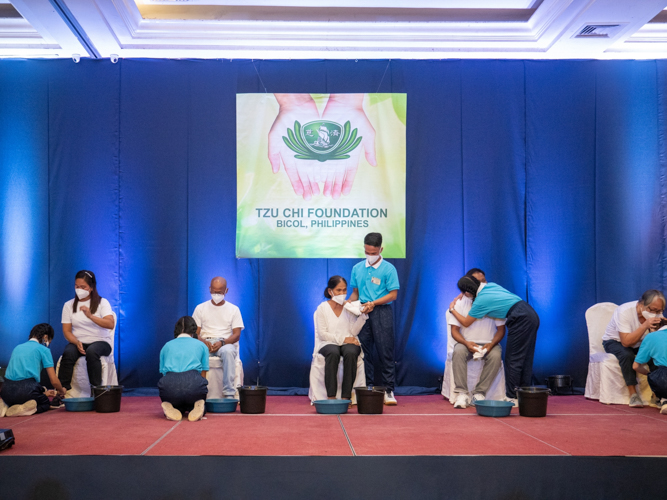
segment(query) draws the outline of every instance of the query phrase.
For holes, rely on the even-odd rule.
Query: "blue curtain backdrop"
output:
[[[312,316],[330,274],[349,275],[354,259],[236,260],[234,254],[236,199],[235,94],[253,92],[399,92],[408,94],[407,161],[407,259],[395,261],[402,287],[395,306],[397,378],[400,386],[435,387],[443,371],[446,348],[445,310],[456,292],[456,281],[470,266],[485,268],[489,278],[530,301],[541,317],[534,368],[538,379],[557,373],[573,374],[578,385],[585,382],[588,352],[584,310],[598,301],[623,302],[636,299],[646,288],[665,288],[666,197],[665,154],[667,63],[660,61],[202,61],[122,60],[115,65],[107,61],[0,61],[0,366],[6,366],[13,346],[25,340],[33,324],[49,321],[59,332],[51,350],[58,357],[66,344],[59,328],[63,302],[73,297],[74,272],[86,267],[97,272],[100,290],[118,314],[115,353],[122,383],[130,388],[156,384],[159,350],[172,336],[174,321],[208,298],[209,278],[221,274],[229,279],[229,300],[240,306],[246,327],[240,344],[246,379],[277,387],[306,387],[313,344]]]

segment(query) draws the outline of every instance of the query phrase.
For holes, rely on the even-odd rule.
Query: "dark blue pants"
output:
[[[208,392],[208,381],[201,376],[201,372],[194,370],[178,373],[173,372],[169,372],[158,381],[159,394],[162,401],[171,403],[171,405],[182,413],[191,411],[194,407],[194,403],[201,399],[205,400]]]
[[[624,347],[621,342],[612,339],[603,341],[603,347],[606,352],[614,355],[618,360],[626,386],[633,386],[637,385],[636,373],[633,367],[634,360],[639,349],[632,347]]]
[[[395,381],[394,336],[393,311],[390,305],[380,305],[375,307],[358,336],[364,355],[364,365],[367,384],[373,384],[374,380],[373,347],[375,348],[381,369],[382,383],[388,392],[394,390]]]
[[[0,397],[8,406],[21,405],[31,400],[35,400],[37,404],[37,413],[41,413],[50,409],[50,402],[48,398],[44,393],[44,388],[37,382],[33,378],[16,381],[5,379],[0,393]]]
[[[104,341],[99,341],[89,344],[82,344],[85,352],[89,381],[92,386],[98,386],[102,385],[102,375],[101,356],[108,356],[111,352],[111,348],[110,344]],[[82,355],[75,344],[68,343],[63,353],[59,370],[58,377],[63,387],[68,390],[71,389],[71,381],[75,364]]]
[[[651,370],[647,378],[649,385],[654,393],[657,397],[663,399],[667,399],[667,367],[663,366],[658,366]]]
[[[539,317],[532,307],[524,301],[520,301],[511,307],[508,313],[506,323],[507,339],[505,353],[505,359],[506,397],[516,398],[516,387],[530,386],[532,382],[532,370],[537,331],[540,323]]]
[[[361,352],[361,348],[353,344],[344,344],[341,346],[331,344],[327,344],[320,349],[319,353],[325,357],[325,385],[328,397],[336,397],[338,386],[338,374],[340,359],[343,358],[343,377],[341,389],[341,399],[350,399],[353,386],[357,373],[357,367],[358,357]]]

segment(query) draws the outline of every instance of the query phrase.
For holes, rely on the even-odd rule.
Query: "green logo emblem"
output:
[[[303,126],[295,120],[294,130],[287,128],[287,137],[283,136],[283,140],[288,147],[296,153],[294,157],[298,159],[315,160],[322,162],[329,160],[338,160],[350,158],[349,154],[361,143],[362,137],[357,137],[357,129],[351,130],[351,126],[348,120],[344,126],[331,121],[320,120],[307,123]]]

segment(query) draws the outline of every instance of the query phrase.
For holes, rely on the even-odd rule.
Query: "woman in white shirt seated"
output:
[[[102,374],[101,357],[110,355],[112,349],[111,332],[115,325],[111,307],[108,301],[100,296],[97,289],[96,278],[92,271],[82,270],[75,275],[75,297],[64,304],[62,315],[62,324],[64,336],[69,342],[63,353],[58,376],[62,386],[68,390],[71,389],[71,381],[75,363],[82,356],[86,356],[88,376],[91,385],[96,386],[102,385]],[[52,402],[51,406],[61,406],[60,398],[56,397]]]
[[[342,276],[332,276],[329,281],[324,293],[325,298],[330,299],[321,303],[316,310],[316,321],[318,352],[325,357],[325,383],[328,399],[335,399],[338,387],[337,377],[339,363],[342,356],[344,368],[341,395],[342,399],[351,399],[351,394],[357,371],[357,362],[361,349],[357,336],[368,318],[366,314],[356,316],[344,308],[347,294],[347,282]]]

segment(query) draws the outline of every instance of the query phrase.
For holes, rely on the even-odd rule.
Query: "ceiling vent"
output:
[[[584,26],[575,36],[575,38],[587,38],[591,37],[600,38],[610,38],[616,35],[620,30],[622,26],[619,24],[590,24]]]

